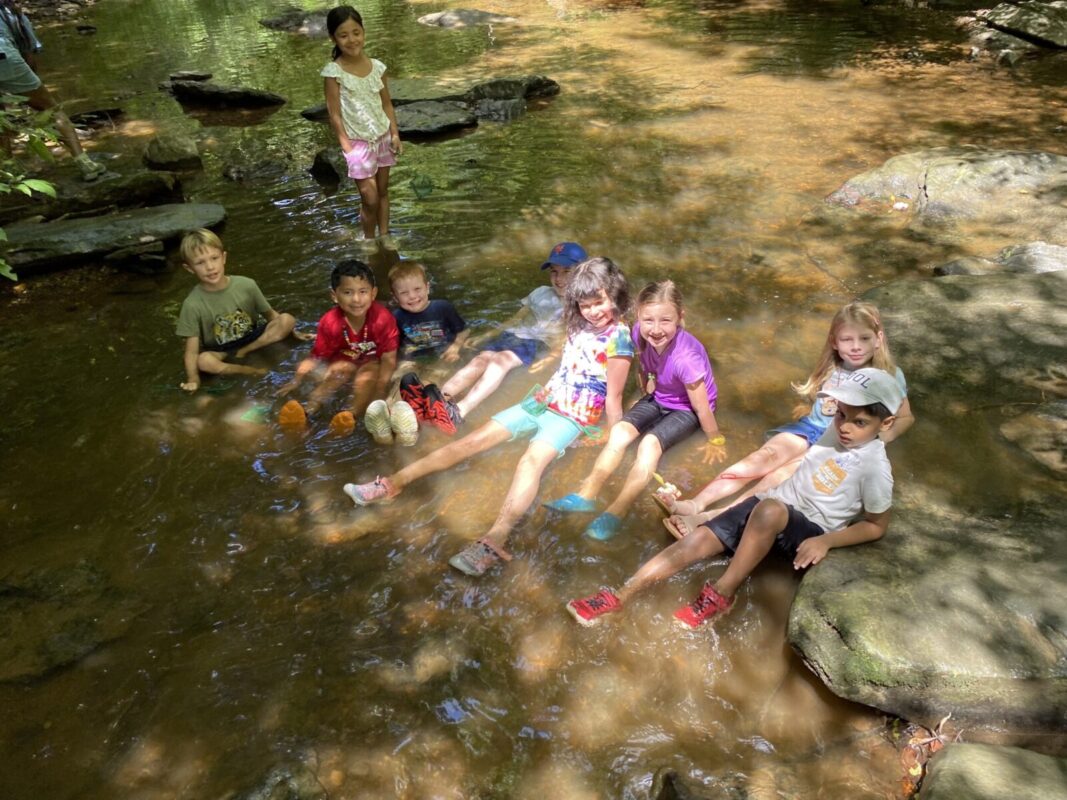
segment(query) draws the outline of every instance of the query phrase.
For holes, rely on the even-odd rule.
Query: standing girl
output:
[[[853,301],[839,310],[833,319],[822,354],[816,367],[804,384],[792,386],[800,396],[812,404],[810,412],[796,421],[773,430],[764,446],[722,472],[689,501],[677,501],[674,495],[659,490],[654,497],[671,516],[663,522],[676,538],[682,538],[701,524],[721,513],[725,508],[701,514],[708,506],[739,491],[752,481],[760,481],[736,498],[732,504],[777,486],[797,469],[804,454],[822,435],[833,420],[838,404],[831,398],[817,398],[818,392],[834,389],[855,370],[866,367],[875,367],[894,375],[905,395],[894,426],[880,436],[886,444],[902,434],[915,422],[906,395],[906,384],[903,374],[892,359],[878,310],[872,303]]]
[[[522,435],[533,434],[532,441],[519,462],[499,515],[487,534],[450,559],[450,564],[469,575],[481,575],[496,562],[512,559],[505,547],[511,530],[534,501],[543,471],[575,441],[589,425],[596,425],[604,414],[611,425],[622,417],[622,392],[633,354],[630,332],[621,320],[629,305],[629,292],[625,277],[614,263],[605,258],[591,258],[577,266],[564,298],[564,323],[568,334],[559,367],[543,389],[532,391],[526,400],[501,412],[477,430],[415,462],[391,476],[363,484],[345,484],[344,491],[358,506],[393,498],[414,480],[449,468],[474,455]]]
[[[382,62],[368,57],[364,51],[365,33],[360,14],[350,6],[339,6],[327,14],[327,29],[334,44],[332,59],[321,72],[330,124],[344,153],[349,177],[356,180],[361,200],[360,217],[365,241],[374,241],[377,229],[383,245],[392,249],[392,241],[389,235],[389,173],[402,149],[395,113],[386,81],[386,67]]]
[[[588,512],[596,509],[595,499],[606,481],[618,467],[627,447],[642,435],[635,461],[617,498],[586,529],[585,534],[601,541],[615,536],[625,514],[654,472],[664,452],[700,428],[707,437],[704,463],[717,463],[725,459],[725,438],[720,431],[715,418],[717,389],[707,352],[698,339],[683,329],[684,313],[681,294],[671,280],[648,284],[639,294],[637,302],[637,321],[632,328],[632,339],[638,350],[640,368],[638,379],[644,395],[611,429],[607,444],[601,452],[590,475],[577,491],[545,505],[566,512]]]

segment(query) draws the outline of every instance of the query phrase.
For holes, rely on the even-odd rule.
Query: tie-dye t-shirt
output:
[[[586,330],[569,335],[563,350],[560,366],[546,386],[551,399],[548,407],[584,426],[597,424],[605,408],[607,389],[607,367],[609,358],[633,358],[634,350],[628,327],[620,322],[616,322],[599,331]]]

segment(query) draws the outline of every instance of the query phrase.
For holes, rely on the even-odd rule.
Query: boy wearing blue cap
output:
[[[521,301],[521,308],[513,317],[500,325],[501,332],[481,344],[481,352],[439,388],[433,384],[422,385],[415,373],[409,373],[401,379],[400,394],[415,410],[418,416],[451,434],[469,413],[496,390],[510,371],[524,365],[531,374],[541,370],[554,356],[546,353],[551,343],[559,339],[561,334],[562,298],[570,279],[572,268],[588,258],[585,249],[573,242],[562,242],[553,247],[540,269],[549,271],[549,284],[535,289]],[[472,340],[468,346],[476,346]]]

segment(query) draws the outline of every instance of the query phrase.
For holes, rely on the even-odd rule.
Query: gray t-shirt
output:
[[[185,338],[199,336],[202,346],[209,347],[226,344],[239,340],[254,330],[259,319],[272,309],[253,279],[241,276],[229,276],[229,284],[225,289],[215,292],[206,291],[199,285],[193,288],[182,305],[176,330],[178,336]]]
[[[777,499],[793,507],[825,532],[835,531],[845,528],[864,513],[882,513],[892,506],[893,478],[884,443],[878,438],[859,447],[847,449],[840,444],[835,427],[831,425],[815,445],[809,449],[797,471],[779,486],[756,496],[762,499]]]
[[[561,298],[551,286],[541,286],[534,290],[522,300],[521,304],[531,312],[535,322],[511,328],[509,332],[519,338],[534,340],[548,343],[562,332],[562,315],[563,307]]]

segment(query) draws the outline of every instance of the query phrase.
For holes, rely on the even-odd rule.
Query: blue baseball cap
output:
[[[541,269],[547,269],[554,265],[570,269],[588,258],[586,251],[579,244],[572,242],[562,242],[553,247],[546,261],[542,264]]]

